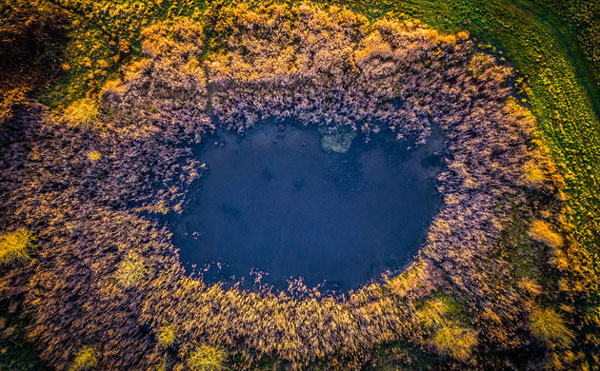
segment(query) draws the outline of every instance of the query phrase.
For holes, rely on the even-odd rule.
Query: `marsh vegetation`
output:
[[[351,8],[331,4],[230,2],[128,2],[67,0],[30,2],[15,0],[0,8],[5,16],[0,31],[8,46],[1,51],[36,67],[27,79],[3,77],[0,136],[0,224],[1,232],[0,303],[27,320],[26,337],[49,365],[59,369],[200,369],[426,367],[470,369],[517,368],[589,369],[598,363],[599,336],[597,243],[598,239],[597,121],[585,91],[577,83],[586,72],[574,69],[552,31],[535,14],[527,13],[527,1],[407,1],[351,4]],[[158,223],[157,216],[190,213],[197,186],[204,182],[209,197],[211,175],[236,168],[206,161],[194,149],[209,144],[214,131],[227,130],[248,136],[267,120],[282,125],[291,120],[320,134],[325,157],[352,156],[357,138],[387,136],[418,150],[430,144],[436,127],[444,133],[444,166],[433,181],[442,199],[412,264],[401,272],[358,287],[344,297],[330,297],[299,283],[286,292],[252,291],[188,275],[171,226]],[[583,46],[582,60],[594,60],[595,41],[577,32]],[[40,67],[47,60],[59,61],[47,73],[58,78],[44,82]],[[583,17],[568,27],[593,29],[594,17]],[[20,50],[33,36],[43,48]],[[437,31],[404,13],[423,18],[445,32]],[[246,173],[270,178],[269,173],[245,168]],[[511,49],[500,52],[488,40]],[[220,207],[230,218],[236,209]],[[478,40],[462,29],[475,31]],[[561,8],[562,15],[576,8]],[[522,69],[520,76],[509,62]]]

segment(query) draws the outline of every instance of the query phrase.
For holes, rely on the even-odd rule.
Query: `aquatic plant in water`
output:
[[[322,148],[326,151],[330,151],[338,153],[345,153],[351,148],[352,142],[356,136],[356,132],[348,129],[344,130],[337,127],[332,128],[328,127],[320,127],[319,130],[322,136],[321,142]]]

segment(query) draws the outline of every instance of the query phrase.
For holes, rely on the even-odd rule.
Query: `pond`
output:
[[[288,123],[284,126],[264,123],[246,131],[243,135],[219,130],[193,149],[197,158],[206,164],[208,171],[190,190],[188,203],[181,215],[167,215],[167,222],[173,233],[173,241],[188,272],[201,273],[206,283],[222,282],[226,285],[237,283],[249,287],[264,285],[285,290],[291,280],[302,279],[305,285],[328,291],[345,292],[380,277],[383,272],[399,270],[408,263],[424,241],[428,227],[441,202],[441,198],[435,187],[435,178],[442,166],[443,139],[440,133],[434,132],[426,144],[416,148],[395,140],[394,134],[376,134],[366,143],[363,134],[342,133],[337,147],[331,145],[331,137],[318,130]]]

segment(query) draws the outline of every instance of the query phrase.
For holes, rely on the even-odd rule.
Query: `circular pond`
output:
[[[208,170],[189,195],[190,201],[181,215],[174,214],[167,217],[182,260],[188,269],[202,273],[205,282],[241,283],[245,285],[265,284],[280,289],[301,278],[308,287],[319,286],[327,290],[347,291],[378,277],[386,271],[399,269],[414,255],[424,240],[429,223],[440,205],[441,199],[434,186],[434,179],[440,168],[443,141],[439,133],[434,133],[424,145],[414,148],[395,140],[393,135],[377,134],[366,144],[363,136],[350,132],[334,134],[290,124],[277,126],[265,123],[246,131],[243,136],[221,130],[196,147],[195,154]]]

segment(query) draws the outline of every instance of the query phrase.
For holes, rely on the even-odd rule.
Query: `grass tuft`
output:
[[[95,150],[88,152],[87,157],[88,155],[88,159],[92,162],[95,162],[100,160],[102,156],[100,152]]]
[[[159,331],[158,336],[158,343],[161,348],[165,349],[169,348],[174,344],[176,339],[174,327],[172,326],[162,326]]]
[[[564,242],[563,237],[559,234],[553,231],[550,225],[542,220],[537,219],[533,221],[528,233],[530,237],[537,241],[545,244],[550,247],[554,248],[558,248],[563,246]]]
[[[442,293],[438,293],[432,298],[424,302],[420,308],[416,311],[416,317],[419,323],[424,327],[435,331],[433,336],[430,341],[433,346],[440,354],[449,356],[462,362],[467,362],[471,356],[474,348],[478,343],[477,333],[474,329],[467,327],[467,320],[459,302],[454,301],[450,296]]]
[[[72,365],[69,369],[71,371],[84,371],[89,370],[95,367],[98,363],[97,354],[96,350],[92,347],[86,346],[78,352]]]
[[[550,308],[538,308],[533,311],[530,316],[531,322],[531,330],[533,335],[549,344],[557,344],[565,346],[570,344],[574,337],[574,333],[569,329],[559,313]]]
[[[115,273],[115,277],[122,288],[130,288],[139,285],[145,278],[148,272],[143,258],[137,254],[133,253],[129,253],[119,264],[116,272]]]
[[[475,330],[462,327],[456,324],[451,324],[442,327],[437,331],[433,339],[433,343],[440,353],[449,355],[451,357],[464,362],[468,361],[472,354],[472,350],[478,344],[477,334]]]
[[[539,184],[543,183],[547,180],[547,176],[544,172],[535,162],[532,161],[525,164],[524,168],[525,172],[524,176],[527,181],[534,184]]]
[[[446,317],[447,313],[451,310],[449,301],[444,297],[438,297],[427,301],[423,307],[417,311],[416,315],[418,320],[423,326],[428,327],[432,327],[441,326],[446,321]]]
[[[7,266],[30,260],[31,259],[30,254],[35,239],[32,233],[27,228],[19,228],[11,232],[0,235],[0,265]]]
[[[66,109],[64,113],[64,118],[66,119],[70,126],[77,127],[81,127],[85,129],[90,129],[95,123],[99,112],[97,106],[93,100],[88,98],[84,98],[71,103]]]
[[[216,371],[226,369],[223,365],[226,359],[226,354],[222,348],[205,345],[201,345],[195,347],[192,351],[188,352],[185,357],[186,363],[190,370],[195,371]]]

